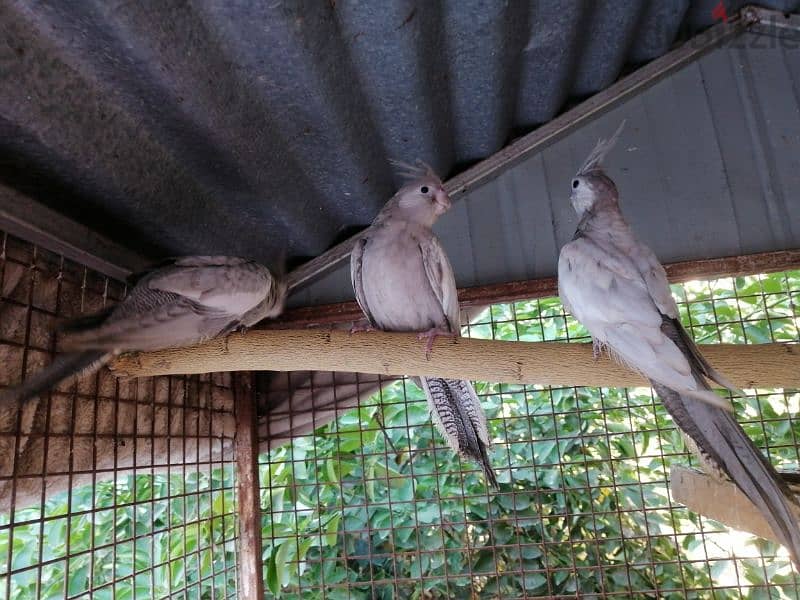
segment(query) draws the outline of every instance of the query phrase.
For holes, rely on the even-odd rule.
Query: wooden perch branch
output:
[[[413,334],[373,332],[350,335],[347,331],[311,329],[307,330],[261,330],[232,335],[197,347],[126,355],[118,358],[110,367],[120,376],[146,376],[251,370],[296,371],[303,370],[340,371],[389,375],[393,374],[426,375],[495,382],[612,387],[647,385],[641,377],[603,357],[595,362],[592,357],[590,344],[509,342],[461,338],[437,338],[430,359],[426,358],[423,343]],[[741,387],[800,387],[800,345],[766,344],[762,345],[705,345],[702,350],[711,363]]]
[[[672,466],[670,474],[670,491],[674,500],[684,505],[691,510],[706,517],[713,519],[729,527],[754,534],[763,538],[780,543],[758,509],[750,501],[733,483],[726,481],[719,481],[697,470],[681,466]],[[795,512],[800,521],[800,511]]]

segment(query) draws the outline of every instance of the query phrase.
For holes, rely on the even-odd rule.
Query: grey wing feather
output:
[[[671,319],[684,344],[687,351],[687,357],[703,375],[738,396],[744,396],[743,392],[728,379],[712,367],[701,354],[698,347],[682,326],[679,320],[679,310],[672,294],[666,272],[653,251],[650,247],[640,242],[634,237],[635,243],[631,253],[632,259],[639,270],[649,293],[654,303],[662,315]]]
[[[90,319],[86,321],[86,327],[70,327],[63,339],[64,346],[71,350],[103,349],[108,350],[147,350],[190,345],[230,331],[240,322],[241,315],[234,315],[226,311],[204,305],[176,293],[150,288],[150,275],[142,279],[123,301],[114,307],[103,321],[92,326]],[[152,276],[159,276],[162,271],[157,271]]]
[[[363,285],[363,261],[365,248],[368,242],[368,238],[363,237],[356,242],[351,254],[351,258],[350,262],[351,270],[351,280],[354,290],[357,302],[372,326],[377,327],[376,322],[368,306]]]
[[[137,287],[102,324],[96,327],[70,331],[63,338],[64,346],[72,350],[104,349],[109,350],[153,350],[162,348],[183,346],[201,342],[216,336],[228,333],[238,325],[240,319],[235,316],[205,307],[175,294]]]
[[[194,301],[199,304],[235,315],[243,315],[257,306],[268,294],[274,283],[272,276],[265,267],[249,261],[233,264],[195,264],[198,258],[211,258],[209,257],[191,257],[192,263],[186,264],[189,259],[185,259],[172,268],[167,268],[154,273],[146,279],[146,283],[151,289],[174,293]]]
[[[636,244],[632,252],[632,258],[638,269],[654,303],[662,314],[675,318],[679,318],[679,311],[673,296],[665,270],[655,255],[649,247],[636,240]]]
[[[679,321],[679,313],[677,305],[672,295],[666,272],[651,249],[637,240],[632,257],[640,272],[654,303],[663,316],[671,320],[670,327],[674,327],[680,336],[686,350],[685,355],[704,376],[730,391],[735,395],[744,396],[743,392],[726,377],[714,369],[701,354],[698,347]]]
[[[733,394],[741,397],[745,396],[744,392],[736,386],[726,377],[715,369],[710,364],[701,353],[695,342],[689,335],[678,319],[671,319],[671,326],[676,330],[682,341],[687,353],[687,357],[693,365],[702,375],[729,390]]]
[[[460,311],[457,294],[457,289],[452,268],[445,252],[435,235],[420,241],[420,248],[425,272],[432,289],[442,308],[444,315],[447,319],[449,328],[453,333],[460,333]]]

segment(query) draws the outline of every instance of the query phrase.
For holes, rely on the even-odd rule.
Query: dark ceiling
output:
[[[447,175],[495,152],[514,138],[553,118],[570,105],[612,84],[623,71],[666,53],[677,39],[710,25],[719,17],[718,0],[629,1],[540,1],[450,0],[441,2],[328,0],[311,2],[203,0],[189,2],[84,0],[80,2],[0,0],[0,192],[10,189],[58,211],[148,258],[187,253],[241,254],[270,263],[283,247],[294,260],[317,255],[358,226],[368,223],[394,189],[388,158],[423,159]],[[799,1],[760,2],[781,11],[796,11]],[[745,2],[726,2],[730,16]]]

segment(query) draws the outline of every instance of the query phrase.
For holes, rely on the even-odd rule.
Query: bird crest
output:
[[[441,180],[431,166],[424,162],[418,159],[412,164],[396,159],[390,159],[389,162],[395,169],[397,174],[401,179],[409,181],[425,178],[432,178],[441,184]]]
[[[607,140],[600,138],[592,151],[578,172],[578,175],[584,175],[594,170],[598,170],[602,168],[602,162],[605,157],[615,146],[626,123],[626,120],[623,120],[613,135]]]

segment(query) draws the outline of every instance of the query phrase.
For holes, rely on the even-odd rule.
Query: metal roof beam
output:
[[[0,185],[0,229],[10,234],[61,255],[91,269],[118,280],[124,280],[132,273],[142,270],[149,263],[145,258],[107,238],[94,232],[88,227],[80,224],[7,186]]]

